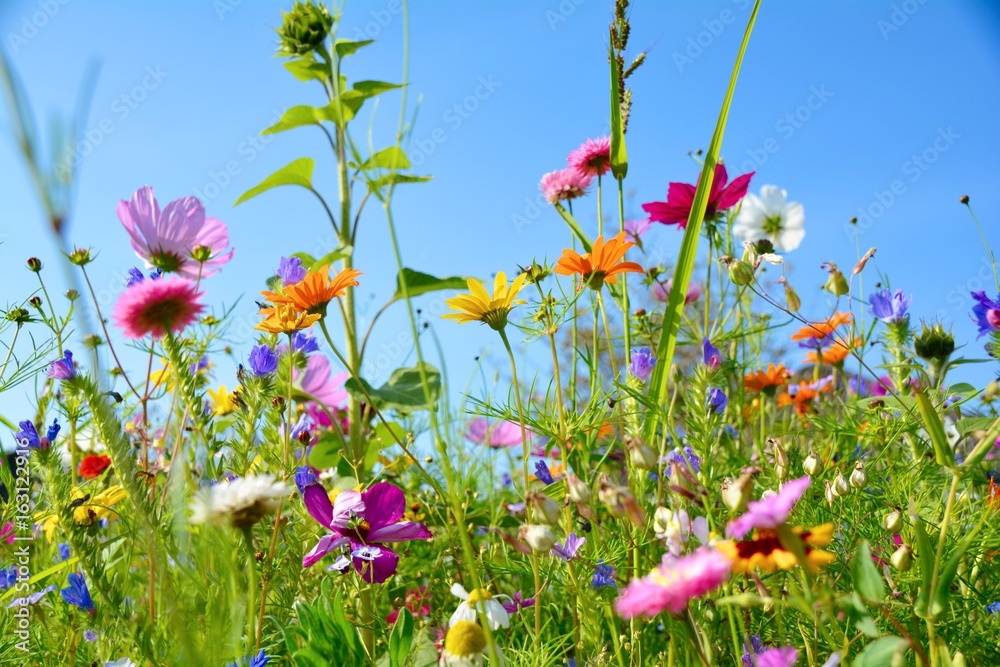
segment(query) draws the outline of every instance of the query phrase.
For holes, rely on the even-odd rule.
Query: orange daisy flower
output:
[[[317,313],[311,314],[297,310],[294,304],[282,303],[274,307],[261,310],[260,314],[265,316],[265,319],[256,325],[255,329],[275,334],[288,333],[308,328],[321,319],[321,315]]]
[[[796,341],[825,338],[831,335],[835,329],[845,324],[850,324],[853,320],[853,316],[848,312],[836,313],[826,320],[821,322],[817,322],[806,325],[791,335],[791,340]]]
[[[787,384],[791,376],[789,371],[781,362],[777,366],[771,362],[766,370],[759,370],[746,374],[744,379],[745,387],[748,391],[763,392],[773,393],[776,388]]]
[[[579,274],[583,283],[596,290],[600,290],[605,282],[613,284],[616,282],[616,274],[630,272],[643,273],[644,269],[639,264],[622,260],[626,252],[636,243],[626,241],[624,231],[607,241],[600,235],[594,242],[590,252],[582,256],[572,249],[564,249],[562,256],[557,262],[554,272],[559,275],[569,276]]]
[[[357,278],[362,272],[352,268],[340,272],[331,280],[329,274],[329,265],[324,265],[317,270],[309,272],[300,282],[284,287],[283,293],[264,291],[260,292],[266,300],[275,304],[293,304],[298,310],[313,314],[325,315],[326,306],[330,301],[343,295],[348,287],[359,285]]]
[[[850,349],[847,342],[842,337],[837,337],[836,342],[828,348],[822,351],[822,355],[818,354],[817,351],[808,351],[806,357],[806,362],[816,364],[823,363],[831,365],[838,365],[843,363],[850,353]],[[851,347],[857,348],[861,346],[861,341],[855,338]]]
[[[832,383],[822,383],[817,390],[813,383],[805,382],[799,382],[794,396],[787,392],[779,395],[777,405],[780,407],[793,406],[798,414],[803,415],[808,411],[811,405],[812,401],[822,393],[832,391],[833,387]]]

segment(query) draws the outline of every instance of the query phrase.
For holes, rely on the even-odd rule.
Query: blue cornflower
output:
[[[301,258],[294,257],[281,257],[279,260],[279,266],[277,270],[277,275],[281,278],[283,287],[295,284],[301,281],[305,278],[307,271],[303,266]]]
[[[607,587],[611,587],[618,588],[614,578],[615,570],[613,566],[604,563],[603,559],[599,559],[595,567],[594,574],[592,580],[592,586],[595,590]]]
[[[269,345],[265,344],[260,344],[252,348],[248,358],[248,363],[254,374],[258,377],[266,376],[275,372],[278,366],[278,357]]]
[[[513,482],[511,475],[508,473],[503,473],[501,477],[501,483],[503,487],[512,486]]]
[[[632,375],[640,380],[644,381],[649,377],[652,372],[657,360],[652,354],[652,350],[648,347],[639,347],[631,351],[631,360],[629,366],[629,370]]]
[[[751,646],[747,647],[744,643],[744,652],[741,658],[742,667],[755,667],[757,662],[754,656],[761,654],[765,649],[759,635],[753,635],[750,639]]]
[[[551,474],[547,465],[544,460],[538,460],[535,465],[535,476],[546,485],[553,484],[555,480]]]
[[[995,615],[1000,614],[1000,601],[996,601],[986,606],[985,610],[989,613]]]
[[[73,353],[69,350],[65,350],[63,357],[52,362],[49,365],[47,373],[50,378],[61,380],[70,380],[74,378],[76,374],[75,365],[73,361]]]
[[[18,423],[20,430],[15,433],[15,437],[18,447],[36,448],[40,447],[40,439],[35,425],[29,420],[25,420]]]
[[[46,433],[46,437],[50,444],[54,441],[61,429],[57,418],[54,418],[52,424],[48,428]]]
[[[717,414],[724,412],[728,403],[728,397],[721,388],[715,387],[710,387],[707,393],[706,406],[707,407]]]
[[[306,487],[313,484],[318,484],[318,479],[310,466],[302,466],[295,469],[294,480],[300,494],[303,493]]]
[[[133,267],[128,270],[128,274],[125,280],[125,286],[128,288],[145,281],[145,277],[141,270],[137,267]]]
[[[973,319],[976,322],[978,330],[978,337],[981,337],[987,333],[994,331],[1000,330],[1000,295],[994,300],[987,297],[984,291],[972,291],[971,295],[976,302],[972,309]]]
[[[190,366],[189,371],[190,375],[197,375],[201,371],[207,368],[209,364],[209,358],[206,356],[202,356],[198,361]]]
[[[17,577],[17,568],[14,566],[10,566],[5,568],[0,568],[0,590],[5,591],[9,589],[16,583]]]
[[[913,296],[906,296],[900,288],[894,291],[883,289],[869,295],[869,313],[878,319],[886,323],[895,323],[904,321],[908,318],[906,312]]]
[[[676,448],[667,454],[668,466],[675,464],[689,467],[694,474],[699,474],[701,460],[694,450],[691,446],[684,446],[683,449]],[[668,469],[667,474],[670,474]]]
[[[71,554],[69,545],[65,543],[59,543],[58,546],[58,550],[62,561],[66,561],[70,558]]]
[[[301,353],[306,355],[319,350],[319,343],[312,333],[306,332],[294,332],[291,338],[292,351]]]
[[[712,344],[708,338],[704,338],[702,343],[703,353],[703,363],[711,370],[717,370],[721,365],[721,354],[718,348]]]
[[[83,574],[78,572],[69,573],[68,580],[69,586],[61,590],[61,594],[64,600],[68,603],[89,612],[94,610],[94,604],[85,581]]]

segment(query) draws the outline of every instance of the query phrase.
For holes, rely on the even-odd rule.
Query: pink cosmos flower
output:
[[[331,365],[329,360],[321,354],[314,354],[308,358],[306,368],[302,371],[293,369],[293,382],[296,388],[327,408],[333,410],[344,407],[348,398],[348,394],[344,387],[346,380],[350,375],[346,372],[341,372],[331,375]]]
[[[321,538],[319,543],[303,557],[303,567],[309,567],[328,554],[345,546],[351,548],[348,555],[342,555],[330,568],[344,570],[352,564],[368,583],[382,583],[396,572],[399,556],[384,544],[432,538],[432,534],[426,526],[418,522],[400,521],[406,509],[405,497],[402,490],[390,483],[380,481],[362,493],[353,490],[343,491],[336,496],[335,502],[331,504],[326,488],[317,483],[310,484],[302,490],[303,501],[311,516],[331,532]]]
[[[774,529],[784,524],[794,505],[801,497],[811,482],[811,478],[807,476],[787,481],[776,494],[760,500],[749,503],[746,513],[729,523],[726,533],[730,537],[739,539],[755,528],[761,528]]]
[[[641,615],[652,617],[664,611],[679,615],[685,610],[690,600],[708,593],[724,583],[729,576],[731,565],[729,559],[713,547],[703,547],[688,555],[675,559],[665,555],[663,562],[649,575],[632,581],[615,602],[615,609],[625,620]]]
[[[10,544],[15,543],[15,526],[13,522],[7,522],[0,530],[0,541]]]
[[[186,197],[169,202],[161,211],[151,187],[144,186],[135,192],[129,201],[120,201],[116,214],[131,238],[131,244],[137,255],[150,265],[167,272],[175,272],[192,279],[213,274],[233,257],[234,250],[229,249],[228,229],[220,220],[206,216],[203,205],[196,197]],[[207,259],[202,264],[191,257],[196,249],[205,249]]]
[[[491,424],[484,418],[478,416],[469,423],[466,433],[466,438],[472,442],[496,448],[521,446],[522,442],[520,427],[518,423],[510,421],[502,421]],[[531,433],[527,431],[529,442],[531,441]]]
[[[568,168],[562,170],[550,172],[544,175],[540,182],[539,187],[548,203],[555,204],[563,200],[569,200],[583,196],[590,185],[592,177],[588,175],[578,173],[574,169]]]
[[[648,218],[643,219],[634,219],[626,220],[623,225],[627,240],[637,243],[640,242],[640,237],[648,231],[651,227],[652,221]]]
[[[797,650],[792,647],[777,647],[775,648],[770,648],[755,656],[755,663],[756,667],[792,667],[797,660]]]
[[[594,139],[588,139],[579,147],[570,153],[567,160],[568,166],[580,174],[588,177],[601,176],[610,169],[610,137],[605,136]]]
[[[162,278],[157,280],[145,280],[127,288],[119,297],[113,312],[113,318],[127,338],[139,339],[150,333],[155,338],[161,338],[168,333],[178,333],[195,321],[204,310],[204,305],[198,301],[204,294],[196,290],[194,282],[181,278]]]
[[[672,278],[664,284],[655,281],[653,287],[654,297],[659,301],[663,303],[667,302],[669,298],[669,293],[672,287]],[[685,305],[698,300],[701,295],[701,290],[697,283],[691,282],[689,285],[688,290],[685,296]]]
[[[674,182],[670,182],[668,189],[667,201],[646,203],[641,206],[650,216],[651,221],[667,224],[677,224],[679,229],[685,229],[694,200],[696,185]],[[722,211],[732,208],[746,195],[753,172],[739,176],[727,185],[728,175],[725,166],[720,163],[716,165],[705,218],[710,219]]]

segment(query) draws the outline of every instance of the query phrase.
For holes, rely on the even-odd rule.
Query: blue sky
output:
[[[967,192],[993,246],[1000,246],[1000,190],[996,186],[1000,131],[996,122],[1000,79],[1000,13],[992,2],[940,0],[766,1],[760,13],[735,97],[723,149],[731,174],[756,169],[751,189],[777,183],[805,206],[807,238],[787,259],[808,316],[828,314],[820,263],[831,260],[849,269],[857,258],[848,218],[862,219],[861,249],[879,248],[866,284],[878,269],[913,295],[913,317],[951,322],[968,356],[983,357],[969,318],[969,289],[994,289],[982,242],[958,198]],[[237,256],[205,286],[216,307],[245,295],[237,316],[254,322],[253,298],[283,253],[332,249],[331,235],[317,202],[302,189],[280,188],[233,209],[238,195],[298,156],[317,157],[316,184],[335,199],[336,176],[322,135],[306,128],[264,139],[257,136],[285,107],[319,102],[319,91],[292,79],[273,55],[282,4],[229,0],[190,2],[43,0],[5,0],[0,6],[0,38],[42,117],[69,110],[88,61],[102,66],[90,113],[71,239],[101,250],[91,273],[107,307],[134,258],[115,214],[116,203],[144,184],[153,185],[161,202],[192,193],[228,225]],[[437,275],[489,276],[541,257],[556,258],[568,240],[566,229],[552,209],[538,205],[537,184],[541,174],[563,166],[566,153],[607,126],[607,31],[611,2],[555,0],[536,2],[425,2],[411,7],[410,102],[421,104],[409,152],[417,173],[434,175],[433,182],[399,189],[395,210],[407,265]],[[694,181],[698,170],[686,152],[707,147],[749,11],[748,0],[634,1],[631,52],[650,49],[646,63],[631,80],[635,100],[628,133],[630,212],[638,214],[641,202],[664,199],[668,181]],[[35,287],[22,262],[33,254],[55,266],[54,249],[42,231],[40,212],[9,139],[0,141],[3,204],[0,210],[5,302],[19,300]],[[350,62],[349,79],[401,79],[403,22],[396,0],[347,3],[340,36],[378,39]],[[356,264],[364,270],[361,310],[373,313],[395,288],[385,220],[374,206],[362,221]],[[439,322],[443,296],[422,302],[444,344],[455,386],[464,386],[478,354],[497,343],[489,329]],[[379,383],[393,367],[412,361],[403,311],[387,316],[373,339],[368,378]],[[377,106],[376,142],[385,145],[398,117],[398,94],[386,94]],[[653,231],[649,241],[666,259],[674,257],[681,235],[666,227]],[[593,197],[575,207],[585,228],[597,228]],[[964,370],[963,377],[984,383],[993,373],[986,365]],[[233,386],[232,362],[218,359],[217,378]],[[28,400],[25,388],[4,399],[11,405]],[[528,363],[527,372],[544,370],[541,361]],[[367,105],[361,115],[367,124],[375,105]]]

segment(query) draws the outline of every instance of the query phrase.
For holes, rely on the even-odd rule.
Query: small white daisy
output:
[[[804,227],[804,208],[799,202],[789,202],[786,190],[773,185],[766,185],[761,188],[760,195],[747,194],[743,201],[733,229],[734,236],[742,241],[754,242],[765,239],[770,240],[776,250],[786,252],[796,249],[801,243],[805,235]]]
[[[439,667],[482,667],[484,663],[484,654],[487,649],[485,633],[479,625],[471,621],[461,620],[451,624],[448,630],[439,662]],[[503,667],[505,660],[498,646],[497,651],[500,662],[499,667]]]
[[[469,593],[460,583],[455,583],[451,588],[451,593],[462,600],[450,619],[449,625],[454,626],[461,621],[475,622],[477,618],[476,604],[483,611],[492,629],[506,628],[510,626],[509,614],[497,599],[510,596],[499,595],[494,596],[484,589],[477,589]]]
[[[238,528],[244,528],[254,525],[265,515],[277,508],[278,500],[289,495],[293,489],[284,483],[276,481],[272,474],[239,478],[221,482],[200,493],[192,503],[191,524],[214,523],[219,524],[228,522]]]

